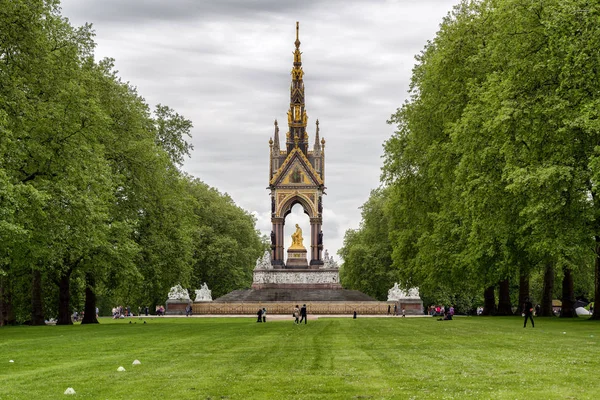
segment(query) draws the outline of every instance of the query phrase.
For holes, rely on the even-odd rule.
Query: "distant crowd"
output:
[[[428,314],[432,316],[439,316],[441,320],[452,320],[455,313],[455,310],[453,306],[435,305],[431,305],[428,309]]]
[[[117,306],[112,308],[112,315],[113,319],[121,319],[127,317],[132,317],[136,315],[136,314],[132,312],[129,306],[124,307],[122,306]],[[148,306],[144,306],[142,309],[141,305],[138,309],[138,316],[140,316],[144,313],[147,317],[149,314],[149,310]],[[156,315],[164,315],[164,306],[156,306]]]

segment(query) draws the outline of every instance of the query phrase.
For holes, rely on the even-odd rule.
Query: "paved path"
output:
[[[207,315],[194,315],[190,317],[186,317],[185,315],[168,315],[164,316],[148,315],[149,316],[142,315],[141,318],[251,318],[256,319],[257,315],[239,314],[209,314]],[[307,319],[314,320],[321,318],[353,318],[352,314],[313,315],[309,314]],[[293,321],[293,317],[291,315],[275,314],[267,314],[267,318],[269,321],[278,320],[288,320]],[[356,318],[402,318],[401,316],[385,315],[363,315],[359,314]],[[413,318],[432,317],[428,315],[407,315],[406,318]],[[127,317],[124,319],[136,319],[141,317],[133,316],[135,317]]]

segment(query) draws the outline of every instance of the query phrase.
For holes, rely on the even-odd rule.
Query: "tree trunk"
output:
[[[32,310],[31,321],[32,325],[45,325],[44,317],[43,313],[42,296],[42,280],[41,271],[34,269],[32,273]]]
[[[529,274],[521,270],[519,278],[519,300],[517,311],[517,313],[520,313],[526,301],[529,297]]]
[[[69,270],[61,275],[59,283],[59,299],[58,314],[57,325],[72,325],[73,323],[71,318],[70,305],[70,279],[71,271]]]
[[[562,318],[573,318],[578,316],[576,315],[574,304],[575,306],[574,288],[572,271],[567,267],[563,267],[563,271],[564,275],[562,285],[562,304],[560,316]]]
[[[510,286],[509,279],[505,279],[499,282],[499,296],[498,309],[496,315],[505,316],[513,315],[511,306],[510,297]]]
[[[96,305],[95,282],[95,277],[93,272],[86,272],[85,276],[86,280],[85,298],[84,315],[83,319],[81,324],[95,324],[99,323],[96,317]]]
[[[486,288],[484,292],[484,306],[483,310],[482,315],[495,315],[496,313],[495,294],[495,286],[491,286],[487,288]]]
[[[0,326],[11,325],[16,324],[16,318],[13,310],[12,303],[12,296],[10,288],[10,280],[6,277],[0,277]]]
[[[546,266],[544,277],[542,297],[541,308],[541,315],[546,317],[553,316],[553,310],[552,305],[554,282],[555,275],[554,272],[554,265],[549,261]]]
[[[600,236],[595,236],[595,284],[594,307],[594,312],[590,319],[600,320],[600,311],[599,306],[600,308]]]

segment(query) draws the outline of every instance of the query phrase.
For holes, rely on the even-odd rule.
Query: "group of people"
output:
[[[158,316],[164,316],[165,314],[165,307],[162,305],[157,305],[155,309],[155,314]]]
[[[393,314],[391,315],[398,315],[398,308],[397,304],[394,304],[393,310]],[[387,314],[390,315],[392,310],[391,305],[388,304],[388,307]],[[401,311],[402,317],[406,317],[406,313],[404,308],[403,307]],[[354,318],[356,318],[356,315],[354,315]],[[356,314],[356,311],[353,313]]]
[[[296,305],[292,314],[295,320],[293,323],[298,324],[302,323],[303,320],[306,325],[307,323],[307,311],[306,304],[303,304],[303,305],[300,309],[298,305]]]
[[[455,310],[453,306],[447,307],[449,306],[439,305],[431,305],[428,309],[428,314],[431,316],[437,316],[441,317],[437,320],[452,320],[455,313]]]
[[[72,315],[71,317],[73,322],[77,322],[81,319],[79,318],[83,319],[84,315],[84,311],[82,309],[81,313],[75,310]]]
[[[266,315],[267,313],[266,308],[263,307],[262,310],[260,307],[257,313],[258,318],[257,321],[258,323],[263,322],[267,323],[266,322]]]
[[[454,315],[454,308],[453,306],[447,307],[449,306],[439,305],[430,305],[428,309],[428,314],[431,316],[437,316],[444,317],[448,314],[450,314]]]
[[[125,307],[121,306],[117,306],[112,308],[112,315],[113,319],[118,319],[133,316],[133,315],[129,306]]]
[[[299,324],[303,322],[307,325],[307,308],[305,303],[301,308],[297,304],[294,308],[292,315],[294,318],[294,323]],[[267,311],[265,307],[258,309],[257,314],[257,323],[266,323],[266,317]]]

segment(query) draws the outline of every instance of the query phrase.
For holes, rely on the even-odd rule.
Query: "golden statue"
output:
[[[288,110],[287,114],[288,120],[288,124],[291,124],[292,122],[292,111],[290,110]]]
[[[303,245],[302,229],[300,228],[298,224],[296,224],[296,230],[292,235],[292,243],[290,248],[293,249],[306,249]]]

